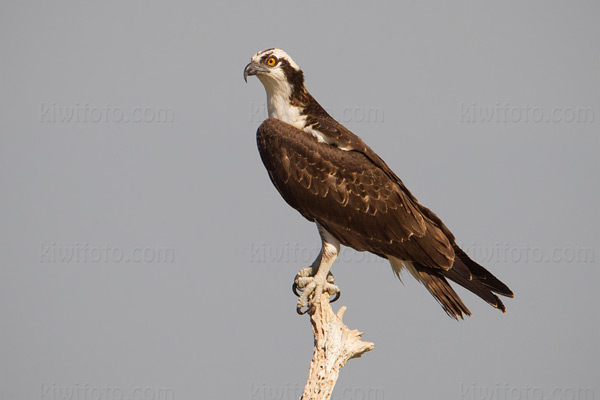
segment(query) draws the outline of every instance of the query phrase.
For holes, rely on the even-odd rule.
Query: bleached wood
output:
[[[361,340],[362,333],[357,330],[351,330],[341,321],[347,308],[343,305],[335,315],[329,303],[329,298],[326,294],[321,296],[314,312],[310,316],[314,339],[313,358],[311,362],[307,382],[301,400],[329,400],[341,369],[349,359],[360,357],[364,353],[373,349],[374,344],[370,342],[365,342]]]

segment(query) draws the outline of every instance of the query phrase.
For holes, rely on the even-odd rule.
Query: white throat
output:
[[[290,104],[290,100],[292,93],[292,89],[287,81],[270,79],[265,77],[258,76],[266,89],[267,97],[267,106],[269,118],[275,118],[287,123],[299,129],[305,128],[306,116],[301,115],[301,111],[299,107],[294,106]]]
[[[314,129],[306,124],[307,115],[302,115],[299,107],[290,104],[292,89],[286,79],[275,79],[259,76],[258,77],[265,87],[267,95],[267,105],[269,118],[273,118],[278,119],[291,125],[315,137],[318,141],[338,146],[344,150],[349,150],[339,146],[331,140],[326,137],[320,132]]]

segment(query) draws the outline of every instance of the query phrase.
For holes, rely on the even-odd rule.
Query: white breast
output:
[[[275,118],[287,123],[315,137],[320,142],[336,146],[343,150],[353,150],[342,146],[338,143],[334,142],[317,130],[314,129],[310,126],[306,126],[306,116],[302,114],[300,108],[290,104],[291,88],[287,82],[283,77],[279,79],[264,78],[259,75],[259,78],[265,87],[267,94],[267,105],[269,118]]]
[[[303,129],[306,122],[306,117],[302,115],[299,107],[290,105],[288,99],[278,93],[275,93],[267,97],[268,114],[270,118],[275,118],[287,123],[299,129]]]

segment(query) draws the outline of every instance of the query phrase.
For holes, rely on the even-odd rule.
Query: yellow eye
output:
[[[271,66],[272,67],[276,65],[277,61],[278,60],[274,57],[270,57],[267,61],[267,65]]]

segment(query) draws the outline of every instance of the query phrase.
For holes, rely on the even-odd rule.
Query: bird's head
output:
[[[249,64],[247,64],[244,70],[244,78],[246,82],[248,76],[256,75],[264,86],[269,96],[273,95],[283,97],[289,99],[296,95],[300,95],[304,90],[304,77],[301,69],[286,52],[281,49],[275,48],[260,51],[253,55]]]

